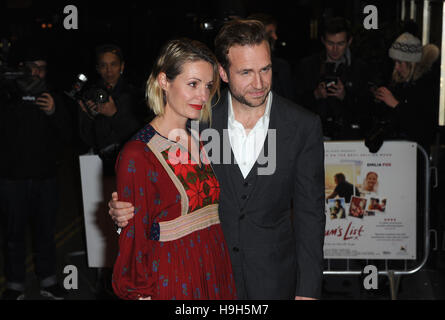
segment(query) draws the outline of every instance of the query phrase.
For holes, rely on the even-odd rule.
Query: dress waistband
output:
[[[196,231],[201,230],[216,224],[220,223],[218,212],[218,204],[212,204],[177,218],[169,221],[157,222],[153,223],[150,234],[150,239],[164,242],[176,240],[181,238]]]

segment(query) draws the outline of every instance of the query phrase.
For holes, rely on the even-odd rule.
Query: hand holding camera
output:
[[[103,103],[99,103],[98,108],[98,112],[108,117],[112,117],[117,111],[117,109],[114,101],[111,95],[110,94],[108,101]]]
[[[85,101],[79,100],[78,103],[82,110],[83,111],[90,115],[90,113],[99,114],[99,113],[104,115],[108,117],[112,117],[117,111],[117,109],[114,101],[111,95],[110,94],[108,101],[104,102],[95,103],[94,101],[90,100]]]
[[[50,114],[53,113],[53,112],[55,108],[55,103],[53,97],[48,93],[44,93],[38,97],[37,98],[35,101],[35,104],[40,106],[40,109]]]
[[[326,86],[325,82],[320,82],[316,89],[314,91],[314,95],[316,100],[322,99],[326,99],[327,97],[327,93]]]
[[[345,97],[345,89],[343,84],[339,77],[338,79],[337,77],[337,81],[328,83],[326,84],[327,92],[327,96],[332,96],[338,98],[339,100],[343,100]]]

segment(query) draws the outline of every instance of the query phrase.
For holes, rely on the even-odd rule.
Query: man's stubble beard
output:
[[[259,107],[263,105],[266,101],[268,97],[271,90],[271,87],[270,87],[265,95],[263,100],[259,103],[258,104],[254,104],[248,101],[243,95],[239,94],[236,93],[232,88],[229,81],[229,90],[231,94],[232,97],[240,103],[252,108]]]

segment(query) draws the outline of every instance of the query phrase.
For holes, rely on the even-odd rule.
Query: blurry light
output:
[[[78,77],[79,80],[83,82],[86,82],[88,80],[86,76],[83,74],[79,74]]]
[[[201,29],[205,31],[213,30],[214,28],[214,26],[212,22],[208,21],[201,23]]]
[[[48,24],[48,28],[52,28],[53,25],[50,23]]]
[[[44,22],[41,26],[41,28],[45,29],[47,27],[45,23]]]

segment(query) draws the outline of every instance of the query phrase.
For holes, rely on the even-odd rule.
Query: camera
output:
[[[16,99],[34,104],[39,96],[48,91],[48,89],[45,80],[38,77],[33,76],[30,68],[25,64],[16,68],[12,68],[2,65],[0,67],[0,78],[1,96],[3,96]]]
[[[66,95],[75,101],[82,101],[87,109],[88,114],[92,117],[98,116],[98,112],[94,109],[88,106],[86,102],[91,101],[96,105],[106,103],[109,99],[110,94],[108,90],[104,87],[98,86],[97,85],[85,86],[89,79],[83,74],[79,74],[76,79],[70,91],[65,91]]]
[[[336,66],[335,63],[327,62],[324,65],[324,75],[322,80],[325,84],[326,88],[328,88],[332,86],[337,84],[337,80],[339,76],[338,70],[336,70]]]

